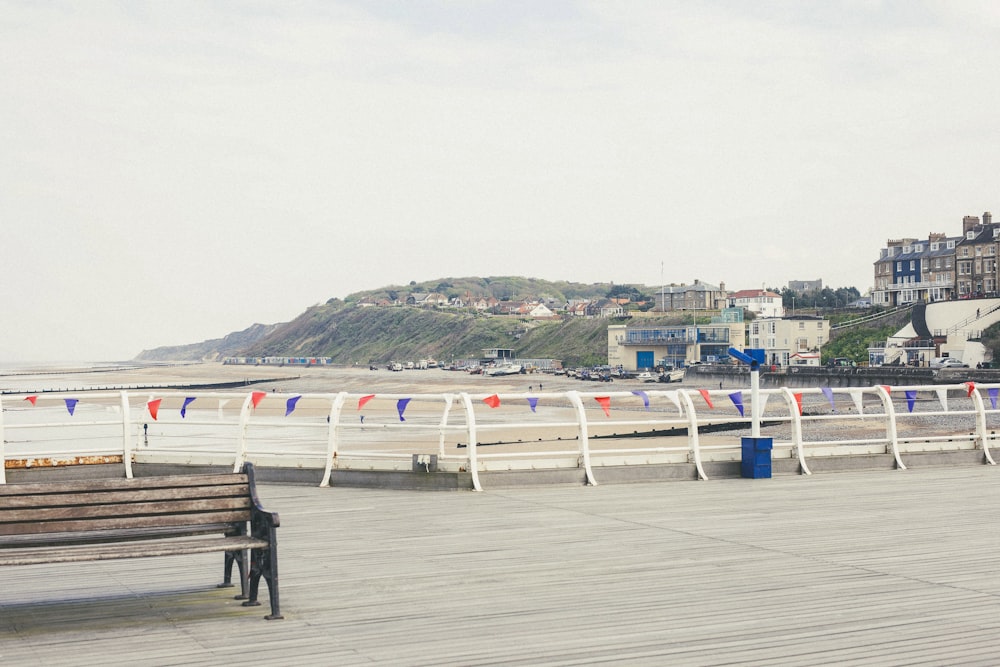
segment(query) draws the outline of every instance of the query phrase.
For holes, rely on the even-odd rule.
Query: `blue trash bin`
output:
[[[771,454],[773,446],[773,438],[743,437],[741,441],[742,448],[741,467],[741,476],[746,479],[771,478],[772,462]]]

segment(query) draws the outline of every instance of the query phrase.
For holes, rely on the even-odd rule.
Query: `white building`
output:
[[[734,293],[729,296],[730,307],[742,308],[747,312],[751,312],[759,317],[772,318],[779,318],[785,316],[781,295],[762,289],[753,289],[751,290],[742,290]]]
[[[766,352],[765,363],[783,366],[791,364],[793,355],[803,355],[807,353],[819,353],[822,347],[829,339],[829,320],[814,316],[796,316],[789,318],[761,318],[748,323],[747,328],[747,347],[762,349]],[[799,356],[795,360],[800,364],[805,357]]]

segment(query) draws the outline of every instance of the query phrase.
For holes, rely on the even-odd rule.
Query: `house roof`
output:
[[[741,290],[730,295],[730,298],[737,299],[748,299],[766,297],[775,297],[780,298],[780,295],[771,291],[760,289],[752,289],[748,290]]]

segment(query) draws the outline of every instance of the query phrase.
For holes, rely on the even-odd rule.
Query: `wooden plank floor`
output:
[[[283,621],[264,621],[267,605],[247,610],[231,599],[232,590],[213,588],[221,572],[221,555],[212,555],[0,569],[0,663],[12,665],[215,665],[245,660],[264,664],[393,665],[561,665],[603,663],[666,665],[915,665],[1000,664],[1000,529],[1000,468],[972,467],[780,477],[768,480],[723,480],[586,487],[520,488],[484,492],[420,492],[278,486],[260,487],[265,507],[279,511]]]

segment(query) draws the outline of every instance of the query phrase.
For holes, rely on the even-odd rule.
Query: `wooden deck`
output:
[[[587,487],[519,488],[484,492],[426,492],[261,485],[263,506],[280,512],[279,543],[283,621],[264,621],[267,606],[244,608],[231,598],[232,589],[216,589],[223,562],[219,554],[63,565],[0,568],[0,662],[9,665],[215,665],[227,663],[361,665],[559,665],[601,663],[665,665],[915,665],[1000,664],[1000,529],[1000,469],[990,466],[897,471]]]

